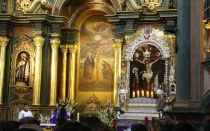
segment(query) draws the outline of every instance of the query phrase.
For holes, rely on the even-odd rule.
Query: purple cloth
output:
[[[50,123],[55,124],[56,124],[56,119],[60,117],[60,111],[59,110],[55,110],[51,115],[50,113]],[[68,120],[69,118],[70,120],[70,114],[66,112],[65,111],[64,118]]]

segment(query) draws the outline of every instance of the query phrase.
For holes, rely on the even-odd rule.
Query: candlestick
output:
[[[135,98],[135,91],[133,91],[133,98]]]
[[[149,91],[146,92],[146,97],[149,97]]]
[[[78,112],[77,114],[77,121],[79,122],[80,121],[79,114]]]
[[[143,89],[141,93],[142,95],[140,96],[144,96],[144,91]]]
[[[141,96],[140,95],[139,89],[137,92],[137,97]]]
[[[155,97],[154,96],[154,92],[152,90],[151,92],[151,98]]]

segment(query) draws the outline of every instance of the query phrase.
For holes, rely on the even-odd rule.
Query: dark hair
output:
[[[28,103],[24,103],[23,106],[30,105]]]
[[[196,131],[193,125],[189,123],[185,122],[181,122],[177,124],[176,124],[173,129],[173,131]]]
[[[210,131],[210,120],[206,120],[204,123],[204,131]]]
[[[20,125],[20,123],[16,121],[4,121],[0,122],[0,131],[12,131],[18,129]]]
[[[131,127],[131,131],[148,131],[147,127],[145,125],[141,124],[136,124]]]
[[[21,119],[20,118],[19,122],[21,125],[24,124],[33,124],[40,125],[39,121],[36,119],[32,117],[25,117]]]
[[[82,123],[75,121],[70,121],[66,123],[54,131],[92,131],[88,126]]]
[[[61,117],[56,119],[57,125],[58,126],[60,126],[66,123],[67,121],[65,118]]]
[[[172,131],[174,126],[171,122],[170,124],[166,124],[161,127],[160,131]]]

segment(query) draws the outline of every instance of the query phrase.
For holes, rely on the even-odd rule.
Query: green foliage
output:
[[[108,103],[104,105],[106,106],[101,107],[101,108],[98,112],[97,110],[98,117],[100,120],[100,121],[104,123],[104,125],[111,129],[113,126],[113,120],[115,119],[116,113],[114,109],[114,103],[112,102],[108,102]]]

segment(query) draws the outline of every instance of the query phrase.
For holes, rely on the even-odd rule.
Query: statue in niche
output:
[[[20,53],[19,57],[20,61],[19,61],[17,66],[16,69],[16,77],[15,75],[16,81],[16,85],[25,86],[29,85],[28,84],[29,78],[29,62],[27,54],[25,52],[21,52],[23,53]]]
[[[139,89],[139,79],[138,68],[134,67],[136,68],[133,68],[133,71],[131,72],[133,72],[135,77],[134,78],[132,88],[135,90]]]

